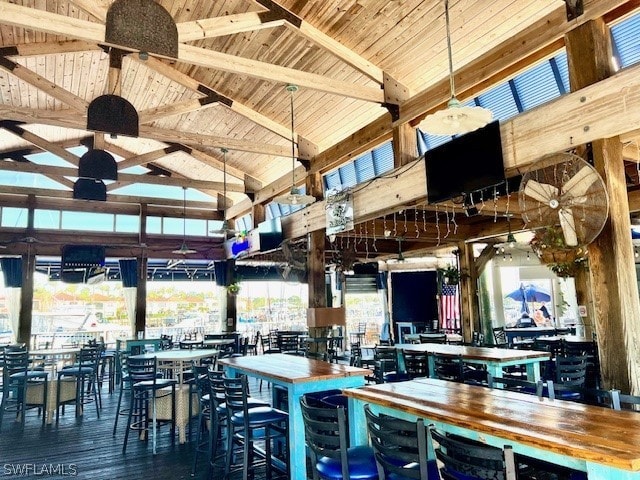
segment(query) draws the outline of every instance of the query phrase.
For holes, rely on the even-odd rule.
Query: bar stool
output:
[[[12,404],[15,406],[15,410],[21,417],[21,425],[24,429],[25,421],[25,414],[28,406],[34,405],[42,408],[42,425],[45,425],[48,384],[48,373],[40,370],[29,370],[29,359],[27,350],[23,347],[17,347],[9,346],[5,348],[2,357],[2,373],[3,377],[2,392],[2,400],[0,404],[0,426],[1,428],[4,411],[13,409]],[[29,385],[42,384],[43,388],[42,402],[30,404],[27,395],[27,390]]]
[[[126,453],[127,443],[130,429],[148,430],[149,400],[152,404],[152,449],[154,456],[156,453],[156,435],[157,423],[156,398],[171,395],[172,404],[171,421],[171,435],[172,443],[175,442],[176,394],[175,388],[177,383],[176,379],[158,379],[157,374],[157,358],[154,356],[150,358],[145,357],[139,358],[129,357],[127,363],[131,387],[130,404],[122,453]],[[170,387],[170,393],[160,392],[167,387]]]
[[[56,397],[56,424],[59,424],[59,416],[60,406],[70,402],[61,401],[60,397],[62,389],[62,382],[76,381],[76,395],[73,401],[75,404],[75,417],[81,416],[85,400],[85,381],[87,384],[87,391],[90,401],[95,403],[97,417],[100,418],[100,391],[98,383],[98,372],[100,356],[100,352],[98,348],[90,346],[86,346],[81,348],[78,358],[78,363],[72,366],[64,368],[58,372],[58,385]]]
[[[227,414],[227,454],[225,468],[225,479],[229,478],[231,471],[241,468],[243,472],[243,480],[248,480],[252,476],[256,466],[255,460],[258,455],[265,459],[266,473],[267,480],[271,480],[273,464],[278,462],[279,468],[289,476],[288,417],[287,413],[268,406],[263,406],[250,408],[247,381],[246,375],[235,378],[223,377],[225,392],[225,406]],[[271,442],[279,439],[285,442],[284,454],[285,458],[281,461],[273,456]],[[234,447],[242,448],[243,461],[241,466],[233,465]],[[264,440],[265,447],[264,452],[256,452],[255,445],[255,440]],[[259,437],[257,435],[261,430],[265,433]]]

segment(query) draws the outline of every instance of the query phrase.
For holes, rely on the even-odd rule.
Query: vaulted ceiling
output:
[[[63,206],[71,196],[73,171],[78,159],[65,148],[82,145],[105,149],[123,158],[118,167],[147,166],[148,174],[121,175],[118,182],[108,186],[108,204],[157,206],[168,215],[180,213],[181,202],[118,194],[118,187],[146,183],[194,187],[212,196],[212,202],[188,202],[190,215],[218,219],[222,204],[215,200],[222,191],[222,148],[226,148],[230,213],[237,216],[250,210],[252,202],[265,203],[291,186],[291,139],[289,83],[301,87],[295,95],[295,125],[297,183],[302,184],[307,173],[324,173],[391,138],[394,121],[417,124],[426,114],[441,107],[448,98],[448,69],[442,0],[330,0],[326,1],[270,0],[159,0],[177,24],[179,47],[177,58],[141,55],[127,45],[105,41],[105,19],[112,0],[0,0],[0,152],[5,158],[0,169],[44,174],[64,186],[63,191],[0,186],[0,202],[15,204],[31,193],[42,206],[51,198]],[[460,100],[465,100],[536,61],[550,56],[562,47],[562,37],[571,27],[563,0],[450,0],[453,61]],[[104,93],[117,93],[132,103],[141,118],[138,138],[92,133],[86,129],[87,104]],[[585,19],[606,15],[619,16],[637,7],[636,2],[585,0]],[[70,162],[68,167],[43,167],[24,161],[24,155],[47,150]]]

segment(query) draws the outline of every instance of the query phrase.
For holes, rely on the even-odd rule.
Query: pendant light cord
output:
[[[186,243],[186,193],[187,187],[183,187],[183,243]]]
[[[445,6],[445,16],[446,32],[448,53],[449,73],[450,84],[451,98],[455,98],[454,74],[453,71],[452,50],[450,30],[449,9],[449,0],[444,0]]]
[[[290,88],[290,98],[291,120],[291,140],[292,162],[292,192],[295,188],[295,141],[294,118],[294,95],[295,89]]]
[[[226,220],[227,193],[227,187],[226,160],[226,155],[228,151],[226,148],[222,148],[223,158],[223,206],[224,204],[223,213],[223,224]]]

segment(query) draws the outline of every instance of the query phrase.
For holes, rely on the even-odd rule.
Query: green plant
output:
[[[537,231],[530,243],[533,250],[544,264],[553,272],[558,276],[563,278],[575,276],[579,268],[585,265],[587,252],[583,248],[576,246],[567,246],[565,242],[564,235],[561,228],[557,226],[552,226]]]
[[[240,290],[240,286],[239,283],[235,282],[237,283],[233,283],[226,287],[229,294],[233,295],[237,295],[238,294]]]
[[[445,283],[452,285],[457,285],[460,281],[460,271],[455,267],[449,264],[446,268],[437,269],[442,278]]]

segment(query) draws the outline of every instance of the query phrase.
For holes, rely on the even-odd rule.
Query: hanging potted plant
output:
[[[460,272],[455,266],[449,265],[446,267],[438,270],[442,277],[442,281],[446,284],[455,285],[459,284],[460,280]]]
[[[575,246],[567,246],[565,242],[564,235],[561,228],[557,226],[552,226],[537,231],[530,243],[533,250],[539,258],[541,262],[545,265],[558,276],[564,278],[576,276],[577,271],[586,263],[586,250],[581,247]]]
[[[236,282],[235,282],[227,286],[227,291],[229,294],[234,296],[238,294],[240,290],[240,284]]]

